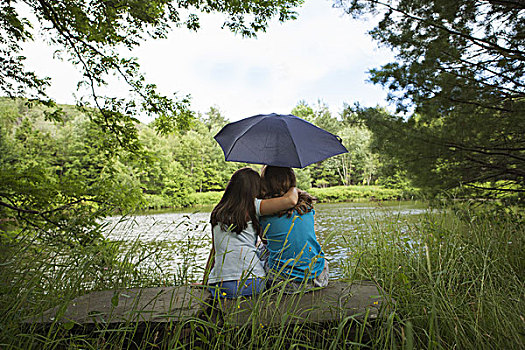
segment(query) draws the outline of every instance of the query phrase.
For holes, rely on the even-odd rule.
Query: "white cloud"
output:
[[[366,71],[391,59],[392,55],[387,50],[379,50],[366,33],[367,24],[341,15],[341,11],[331,8],[331,1],[307,1],[299,10],[299,19],[281,24],[274,20],[266,33],[260,33],[257,39],[244,39],[220,28],[222,21],[220,15],[202,15],[202,29],[196,33],[181,29],[174,30],[167,39],[146,42],[131,53],[137,57],[148,79],[156,83],[163,93],[169,94],[176,91],[193,94],[193,108],[205,113],[212,105],[218,106],[230,120],[234,120],[260,113],[289,113],[300,99],[314,104],[319,98],[329,104],[333,111],[339,111],[344,102],[352,103],[358,101],[365,105],[384,104],[385,93],[381,88],[365,83]],[[72,94],[78,75],[67,62],[57,63],[49,59],[50,50],[37,43],[32,43],[25,51],[27,56],[39,58],[28,60],[28,66],[39,72],[53,77],[53,85],[49,93],[60,102],[73,103]],[[125,94],[126,88],[121,85],[110,89]]]

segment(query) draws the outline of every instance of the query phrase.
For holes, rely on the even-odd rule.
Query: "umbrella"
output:
[[[287,167],[303,168],[310,164],[321,161],[335,155],[348,152],[341,142],[340,138],[294,115],[282,115],[273,113],[266,115],[258,115],[227,124],[214,138],[219,144],[224,152],[226,161],[231,161]]]

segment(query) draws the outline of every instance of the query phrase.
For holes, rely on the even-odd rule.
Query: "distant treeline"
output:
[[[91,120],[88,111],[82,111],[73,106],[61,106],[63,113],[61,122],[46,120],[47,108],[37,105],[29,105],[27,101],[2,98],[0,102],[0,140],[3,188],[7,189],[0,199],[3,204],[4,215],[30,211],[52,211],[62,206],[75,206],[78,202],[89,203],[95,212],[106,206],[126,210],[136,207],[151,208],[183,207],[202,203],[190,194],[223,190],[232,173],[246,164],[225,162],[223,153],[213,137],[228,121],[215,107],[194,119],[191,129],[166,135],[159,135],[151,125],[137,123],[138,139],[141,147],[134,151],[120,147],[121,141],[113,133],[104,131],[99,125]],[[353,124],[349,118],[338,119],[330,114],[327,106],[319,104],[315,109],[304,103],[299,103],[293,113],[341,137],[349,152],[296,171],[299,186],[304,189],[351,185],[380,185],[398,189],[407,188],[408,183],[400,171],[396,171],[389,162],[370,149],[372,134],[365,126]],[[363,194],[363,198],[371,197],[360,190],[351,195],[343,194],[341,198],[355,199]]]

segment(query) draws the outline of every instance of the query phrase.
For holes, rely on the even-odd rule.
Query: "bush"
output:
[[[369,200],[378,200],[382,201],[389,200],[396,200],[405,199],[404,191],[397,189],[389,189],[378,186],[334,186],[336,187],[320,188],[310,188],[309,193],[316,197],[320,203],[331,202],[345,202]]]
[[[188,199],[189,205],[194,206],[213,206],[217,204],[220,200],[221,199],[224,192],[220,191],[222,192],[204,192],[192,193],[188,195]]]
[[[385,188],[381,186],[334,186],[336,187],[318,188],[312,188],[307,191],[318,199],[318,203],[344,202],[361,201],[384,201],[414,199],[420,197],[418,193],[413,190]],[[224,192],[222,191],[204,192],[190,193],[186,195],[181,195],[177,197],[168,197],[161,195],[146,195],[145,205],[141,208],[146,210],[150,209],[154,210],[171,208],[176,209],[191,207],[214,206],[220,201]]]

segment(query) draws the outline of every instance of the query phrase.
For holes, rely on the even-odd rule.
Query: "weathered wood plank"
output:
[[[259,297],[253,298],[223,299],[213,304],[210,293],[204,288],[189,286],[127,289],[118,291],[103,291],[90,293],[75,299],[66,306],[58,307],[48,310],[38,317],[32,318],[29,323],[49,324],[55,322],[63,323],[72,322],[80,326],[98,324],[160,323],[181,322],[214,310],[220,314],[222,320],[234,325],[242,325],[248,322],[257,322],[263,325],[271,325],[283,323],[294,323],[339,321],[349,316],[354,316],[358,319],[377,317],[384,299],[380,290],[371,282],[358,281],[351,283],[336,281],[331,281],[328,287],[306,293],[291,295],[280,295],[279,291],[272,293],[266,293]]]
[[[277,292],[268,296],[254,299],[234,300],[228,300],[222,301],[220,308],[227,317],[226,318],[231,324],[242,325],[254,320],[264,326],[269,326],[284,323],[318,323],[340,321],[349,316],[353,316],[357,319],[363,319],[365,316],[370,319],[377,318],[384,300],[381,291],[371,282],[360,281],[350,284],[345,282],[331,281],[328,287],[302,294],[286,295],[281,295]]]
[[[181,286],[177,287],[137,288],[116,291],[105,291],[93,292],[79,297],[70,302],[65,310],[61,307],[56,307],[45,312],[40,316],[30,321],[38,323],[68,322],[72,321],[77,324],[84,325],[88,324],[101,323],[111,324],[116,323],[127,323],[150,322],[162,323],[182,321],[194,316],[210,301],[210,293],[206,290],[189,286]]]

